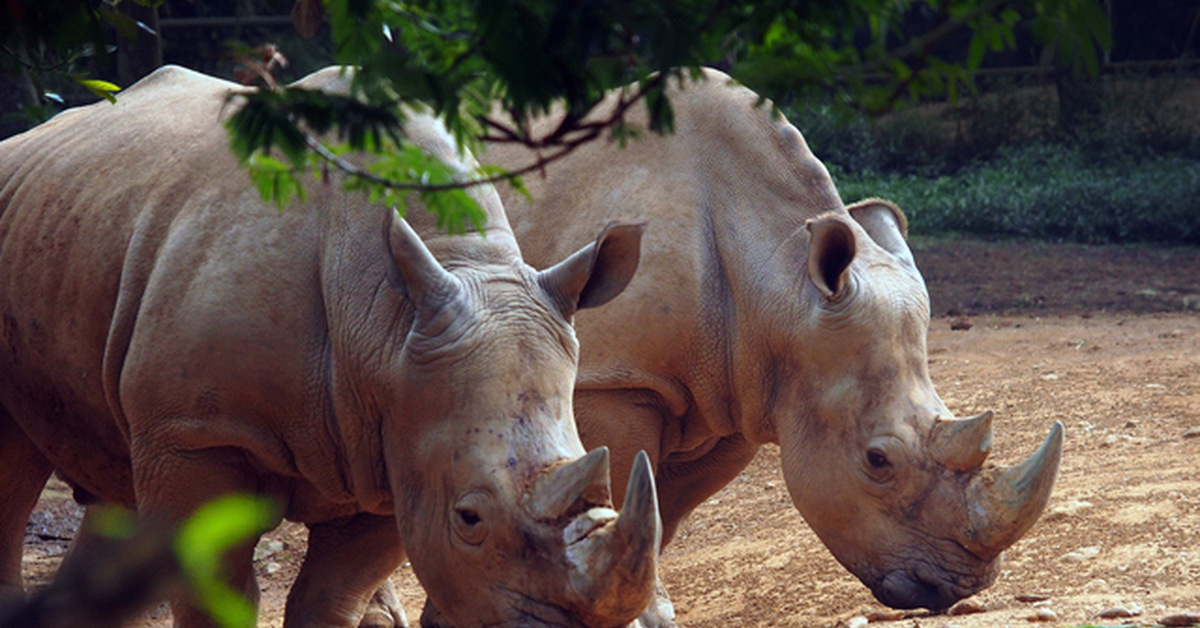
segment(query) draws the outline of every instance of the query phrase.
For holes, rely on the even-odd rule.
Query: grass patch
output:
[[[1037,144],[1002,148],[993,159],[972,162],[952,174],[934,176],[873,171],[851,171],[832,163],[829,168],[844,199],[852,201],[872,195],[892,199],[907,212],[913,234],[965,234],[988,238],[1017,237],[1090,243],[1147,242],[1200,245],[1200,159],[1176,155],[1117,155],[1101,160],[1086,156],[1081,149],[1052,144]]]

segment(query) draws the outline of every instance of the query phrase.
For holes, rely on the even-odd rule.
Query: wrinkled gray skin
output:
[[[392,212],[341,191],[339,182],[308,181],[309,201],[280,211],[263,203],[231,155],[221,121],[233,85],[177,68],[164,68],[120,95],[119,102],[75,109],[0,145],[0,595],[20,595],[22,531],[41,488],[55,467],[75,487],[102,500],[135,508],[141,516],[179,520],[222,492],[245,491],[274,497],[287,517],[310,526],[309,552],[288,600],[286,626],[344,626],[357,624],[372,593],[408,555],[438,614],[457,626],[508,625],[617,626],[631,621],[651,598],[660,530],[647,458],[634,459],[621,516],[611,509],[606,448],[585,455],[571,415],[578,347],[570,322],[576,309],[603,304],[623,290],[637,265],[641,226],[616,225],[541,273],[524,264],[493,188],[472,191],[488,214],[487,235],[439,236],[419,207],[409,213],[416,231]],[[440,125],[417,116],[405,128],[409,138],[445,159],[463,162]],[[228,557],[230,581],[256,599],[249,544]],[[179,599],[172,604],[177,626],[207,625],[198,611]],[[373,610],[403,625],[401,611],[386,587]],[[307,78],[308,86],[342,88],[336,73]]]
[[[1061,453],[1062,427],[1056,424],[1042,447],[1022,465],[1009,470],[982,467],[991,446],[991,413],[958,421],[937,396],[927,371],[928,294],[905,240],[906,225],[902,212],[887,201],[871,200],[845,207],[828,173],[796,129],[718,71],[707,71],[707,81],[672,88],[676,132],[663,138],[644,130],[644,113],[634,110],[634,126],[644,132],[623,150],[614,143],[595,141],[525,180],[533,200],[501,190],[521,248],[536,265],[563,255],[568,236],[610,221],[638,217],[650,223],[639,273],[619,302],[576,319],[582,352],[574,406],[582,440],[589,446],[608,445],[619,473],[639,450],[648,452],[655,469],[666,542],[695,507],[738,475],[764,443],[779,443],[787,486],[797,508],[838,560],[890,607],[941,609],[992,584],[1004,550],[1029,529],[1048,501]],[[536,156],[519,147],[494,143],[480,160],[514,169],[531,163]],[[671,604],[661,595],[642,618],[647,625],[672,625]],[[534,137],[552,132],[556,119],[535,122]]]

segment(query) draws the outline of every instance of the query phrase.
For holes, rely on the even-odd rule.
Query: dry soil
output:
[[[956,616],[911,613],[885,620],[867,589],[836,563],[791,505],[780,474],[778,448],[766,447],[736,480],[697,509],[665,552],[661,570],[684,627],[837,626],[859,616],[872,616],[874,625],[917,628],[1030,626],[1027,619],[1043,606],[1058,615],[1049,625],[1152,625],[1171,612],[1200,611],[1200,250],[921,240],[915,244],[917,260],[928,280],[935,317],[930,330],[929,359],[934,382],[947,405],[961,417],[990,407],[997,412],[993,462],[1014,463],[1033,451],[1056,419],[1066,424],[1066,443],[1059,479],[1046,516],[1008,552],[1006,565],[996,584],[973,598],[985,611]],[[25,577],[34,585],[47,581],[78,524],[78,511],[61,485],[49,486],[26,534]],[[260,625],[279,626],[287,587],[304,552],[304,528],[288,523],[265,537],[257,565],[264,592]],[[393,576],[414,622],[424,595],[406,567]],[[168,612],[161,606],[142,619],[142,625],[168,625]],[[1097,614],[1119,606],[1139,614],[1132,619],[1102,618]],[[1019,601],[1026,595],[1043,595],[1043,602]]]

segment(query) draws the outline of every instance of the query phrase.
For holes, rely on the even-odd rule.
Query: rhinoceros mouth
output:
[[[619,514],[610,508],[604,507],[597,507],[590,509],[577,517],[564,529],[563,538],[565,545],[572,546],[582,541],[595,531],[619,519]]]
[[[901,609],[925,608],[935,612],[943,612],[955,603],[989,586],[994,580],[999,561],[993,561],[984,574],[968,576],[958,575],[924,563],[905,569],[900,569],[888,572],[871,588],[876,599],[889,607]]]

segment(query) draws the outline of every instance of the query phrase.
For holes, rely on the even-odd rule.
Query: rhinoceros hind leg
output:
[[[21,571],[24,533],[28,519],[48,478],[53,470],[52,462],[46,459],[7,413],[0,407],[0,605],[10,599],[23,598]]]
[[[289,595],[285,612],[285,625],[289,628],[303,626],[382,626],[388,628],[408,626],[405,616],[388,578],[403,561],[405,555],[395,520],[391,517],[362,514],[351,517],[309,526],[308,550],[303,564]]]

